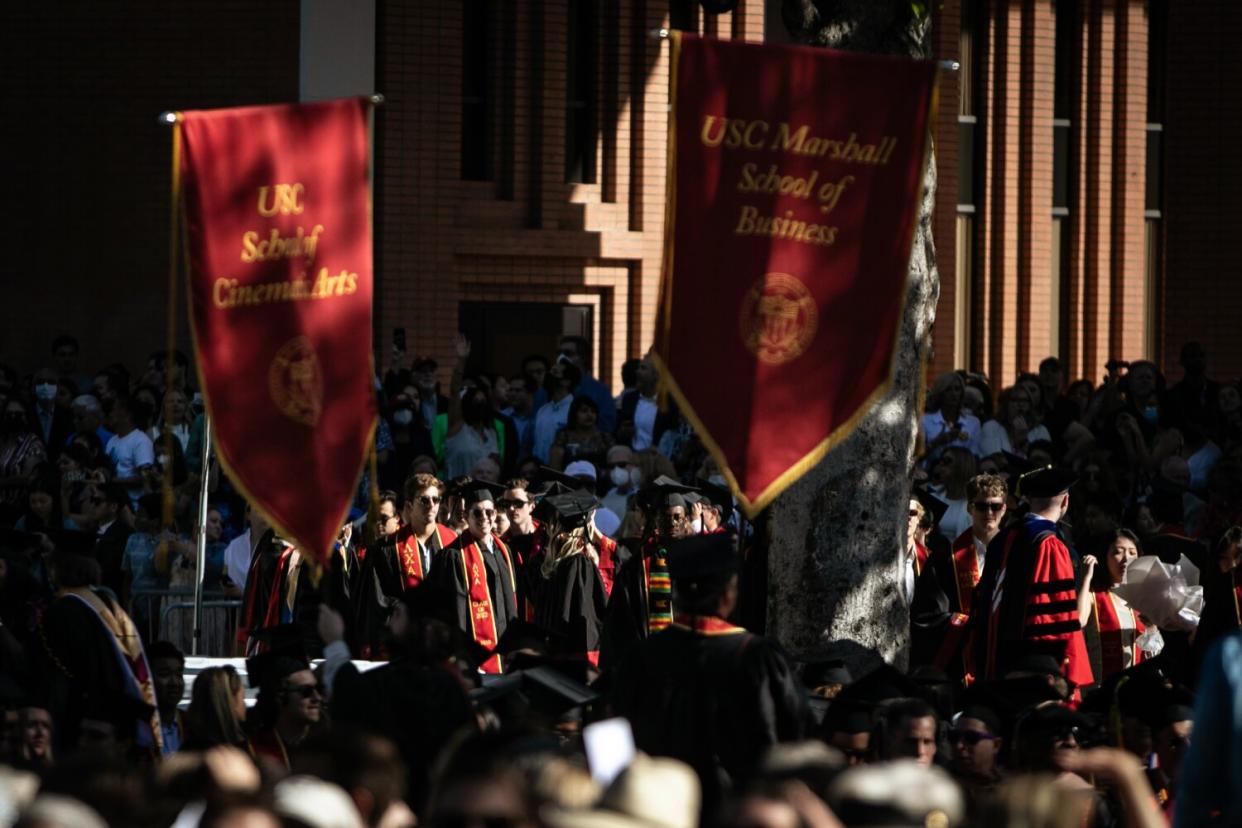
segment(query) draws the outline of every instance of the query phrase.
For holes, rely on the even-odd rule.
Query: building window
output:
[[[466,0],[463,6],[462,30],[463,34],[462,57],[461,176],[464,180],[493,181],[493,132],[491,75],[492,71],[492,52],[489,36],[492,28],[489,10],[489,0]]]
[[[598,100],[596,84],[598,53],[598,16],[596,0],[575,0],[569,4],[566,76],[566,126],[565,139],[566,181],[570,183],[596,183],[596,151]]]
[[[1145,346],[1147,358],[1160,358],[1160,322],[1162,315],[1160,304],[1163,275],[1163,137],[1163,124],[1165,116],[1165,89],[1167,58],[1167,0],[1148,0],[1148,80],[1145,169],[1144,302],[1147,339]]]
[[[959,69],[957,76],[959,87],[958,138],[958,191],[955,227],[955,282],[957,294],[954,311],[954,366],[968,368],[973,355],[972,309],[976,288],[975,248],[976,244],[976,215],[979,198],[978,172],[979,102],[975,99],[980,88],[976,74],[979,70],[977,56],[979,45],[977,41],[978,5],[976,0],[963,0],[959,40]]]
[[[1069,354],[1072,331],[1077,318],[1071,311],[1072,286],[1069,279],[1073,233],[1074,173],[1076,158],[1074,151],[1074,117],[1078,97],[1077,90],[1079,47],[1079,10],[1076,0],[1055,0],[1055,43],[1053,137],[1052,239],[1050,269],[1050,292],[1054,300],[1050,313],[1050,328],[1056,332],[1056,341],[1049,343],[1055,356]]]

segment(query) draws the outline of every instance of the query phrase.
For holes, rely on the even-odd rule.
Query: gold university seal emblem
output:
[[[739,318],[740,333],[746,348],[762,362],[777,365],[787,362],[801,355],[813,340],[817,329],[818,314],[816,305],[807,287],[797,278],[789,274],[772,272],[764,275],[746,295],[742,303]]]
[[[322,412],[323,390],[323,378],[320,363],[312,345],[306,337],[300,336],[286,342],[277,352],[269,368],[268,377],[269,392],[274,403],[283,414],[296,422],[309,426],[316,425]]]

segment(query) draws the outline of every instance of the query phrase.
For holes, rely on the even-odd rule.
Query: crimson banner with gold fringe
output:
[[[369,181],[368,102],[360,98],[330,102],[179,112],[174,146],[180,149],[181,192],[189,265],[191,318],[198,365],[219,459],[240,490],[283,536],[308,555],[326,560],[353,500],[376,421],[372,353],[372,257]]]
[[[668,388],[716,458],[747,513],[758,512],[841,441],[889,386],[926,160],[928,120],[937,79],[934,63],[894,57],[714,40],[674,33],[666,244],[655,353]]]

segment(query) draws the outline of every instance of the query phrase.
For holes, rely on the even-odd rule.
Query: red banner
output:
[[[926,137],[936,72],[934,64],[891,57],[703,39],[674,33],[669,187],[665,257],[655,355],[670,390],[720,464],[747,512],[755,514],[838,444],[889,386],[925,165]]]
[[[298,548],[325,561],[352,501],[376,421],[371,346],[372,282],[367,105],[361,98],[329,102],[180,113],[181,171],[190,268],[191,317],[200,373],[219,459],[240,490]]]

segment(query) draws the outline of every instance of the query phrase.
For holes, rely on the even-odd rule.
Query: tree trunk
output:
[[[767,630],[798,659],[841,657],[855,669],[881,658],[902,668],[908,660],[909,612],[898,590],[897,572],[906,537],[910,471],[917,432],[918,398],[939,288],[931,226],[936,176],[934,154],[930,154],[910,259],[905,310],[901,323],[891,391],[866,415],[853,434],[770,506],[769,574]],[[787,27],[800,42],[840,49],[928,57],[929,19],[914,3],[876,0],[785,0],[782,11]]]

